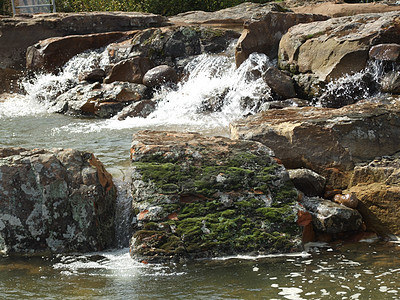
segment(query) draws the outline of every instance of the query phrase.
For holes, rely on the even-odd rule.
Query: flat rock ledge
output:
[[[195,133],[143,131],[134,134],[131,152],[133,170],[132,179],[133,208],[136,215],[136,231],[131,239],[130,252],[134,258],[151,262],[212,257],[237,254],[278,253],[297,251],[301,250],[301,229],[296,223],[297,205],[297,193],[290,181],[288,174],[282,165],[277,164],[271,155],[271,150],[260,143],[251,141],[234,141],[224,137],[208,137]]]
[[[55,149],[49,150],[37,149],[31,150],[20,148],[0,148],[0,253],[10,254],[56,253],[97,251],[113,246],[115,233],[114,222],[116,191],[111,176],[93,154],[70,149]]]
[[[350,178],[344,173],[352,171],[356,163],[371,161],[376,157],[393,154],[400,150],[400,107],[398,101],[389,104],[367,102],[363,102],[338,109],[312,107],[296,108],[290,108],[279,110],[270,110],[236,121],[230,125],[232,138],[258,141],[271,148],[286,167],[290,169],[301,168],[308,168],[326,177],[329,185],[338,188],[346,188]]]

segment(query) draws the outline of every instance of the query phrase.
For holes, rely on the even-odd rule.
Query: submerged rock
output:
[[[279,253],[299,250],[300,232],[295,220],[296,214],[297,193],[290,181],[286,170],[272,158],[270,149],[259,143],[248,141],[235,141],[221,137],[207,137],[192,133],[142,131],[134,134],[131,152],[133,169],[132,180],[133,205],[137,213],[137,230],[131,241],[131,255],[137,258],[154,261],[169,259],[207,257],[244,253]]]
[[[111,176],[93,154],[69,149],[36,150],[29,150],[21,148],[0,148],[0,252],[7,253],[22,253],[49,252],[56,253],[98,251],[114,245],[114,215],[116,196],[116,190]]]
[[[355,163],[369,161],[379,156],[392,154],[400,150],[400,108],[399,103],[384,104],[364,102],[337,109],[320,108],[316,107],[290,108],[279,110],[270,110],[236,121],[230,125],[232,138],[259,141],[272,149],[287,168],[308,168],[326,177],[330,185],[337,188],[346,188],[348,184],[347,174],[353,169]],[[343,180],[339,180],[342,172],[344,172]]]

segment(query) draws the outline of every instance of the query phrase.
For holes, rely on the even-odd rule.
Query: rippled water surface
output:
[[[193,262],[186,264],[151,265],[133,261],[129,256],[128,249],[85,255],[58,256],[49,258],[42,257],[30,258],[0,258],[0,298],[13,299],[39,298],[44,299],[184,299],[197,299],[400,299],[400,259],[398,246],[377,244],[359,243],[354,244],[328,246],[286,256],[248,257],[228,258]]]

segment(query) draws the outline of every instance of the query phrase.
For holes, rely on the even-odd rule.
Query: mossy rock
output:
[[[297,193],[290,181],[286,170],[273,159],[270,149],[257,142],[247,141],[235,141],[220,137],[205,137],[195,133],[185,133],[144,131],[135,134],[131,151],[133,168],[132,181],[134,199],[133,206],[139,211],[137,229],[131,244],[131,252],[133,256],[150,260],[185,257],[192,258],[251,253],[279,253],[299,250],[300,231],[296,223],[296,213]]]

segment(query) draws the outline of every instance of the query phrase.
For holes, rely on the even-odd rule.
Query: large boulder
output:
[[[379,235],[384,237],[393,238],[393,235],[400,235],[400,225],[398,221],[398,217],[400,212],[400,160],[398,156],[389,157],[374,160],[365,165],[356,166],[352,177],[351,178],[348,191],[355,194],[359,200],[359,205],[358,207],[364,218],[368,229],[375,232]]]
[[[289,29],[287,33],[282,37],[279,47],[279,64],[280,68],[289,70],[295,73],[311,73],[317,76],[320,80],[325,82],[339,78],[346,74],[355,73],[365,68],[367,63],[369,50],[374,45],[385,43],[400,43],[400,21],[398,12],[389,12],[389,13],[357,15],[356,16],[336,18],[314,23],[296,25]]]
[[[293,26],[302,23],[308,23],[316,21],[321,21],[329,18],[321,15],[301,14],[271,11],[247,22],[244,25],[244,30],[237,43],[235,57],[237,67],[240,66],[243,61],[247,59],[250,54],[254,52],[263,53],[267,55],[271,58],[277,58],[278,54],[278,49],[279,43],[283,35]]]
[[[136,33],[136,31],[130,32],[112,32],[84,35],[75,35],[63,37],[57,37],[39,41],[39,42],[32,46],[28,47],[26,54],[26,67],[31,70],[52,72],[61,67],[74,56],[87,50],[100,48],[105,46],[118,40],[127,39]]]
[[[178,77],[176,72],[174,68],[170,67],[167,65],[161,65],[151,69],[147,72],[146,73],[143,78],[143,84],[149,87],[155,87],[163,84],[170,83],[177,83],[178,79]]]
[[[339,109],[333,109],[316,107],[290,108],[279,110],[270,110],[233,122],[230,126],[232,138],[258,141],[271,148],[287,168],[308,168],[326,177],[330,185],[345,188],[348,183],[346,173],[352,170],[355,163],[371,160],[378,156],[390,155],[400,150],[400,106],[398,102],[387,104],[365,102],[343,107]],[[339,174],[344,176],[342,182],[332,182],[333,178],[338,178]]]
[[[295,220],[296,213],[297,193],[290,181],[286,170],[272,158],[270,149],[257,142],[247,141],[235,141],[222,137],[206,137],[196,133],[187,133],[143,131],[134,134],[131,152],[133,169],[132,180],[133,206],[137,214],[137,229],[131,241],[131,255],[137,258],[154,261],[167,259],[209,257],[245,253],[279,253],[299,250],[299,229]]]
[[[112,181],[111,176],[93,154],[69,149],[36,150],[30,150],[19,148],[0,148],[0,252],[7,253],[24,253],[51,252],[55,253],[97,251],[114,245],[114,216],[116,196],[116,189]]]
[[[154,28],[141,31],[132,38],[127,41],[112,44],[107,48],[112,62],[116,63],[122,60],[136,56],[148,57],[157,65],[165,64],[169,65],[173,65],[177,59],[185,58],[193,55],[197,55],[205,52],[212,53],[218,53],[224,51],[233,40],[238,38],[239,34],[235,31],[224,29],[220,29],[198,26],[169,26],[171,27]]]

